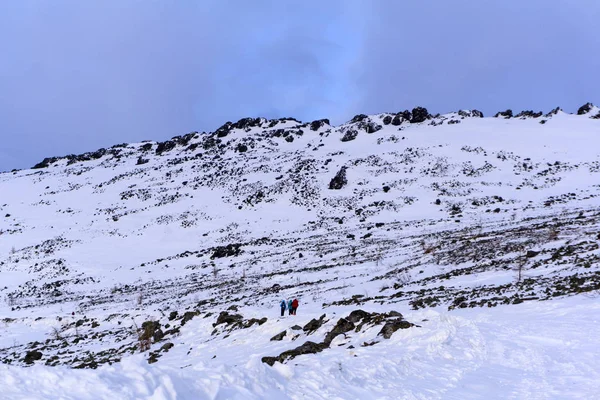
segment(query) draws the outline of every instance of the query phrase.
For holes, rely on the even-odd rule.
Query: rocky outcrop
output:
[[[511,109],[507,109],[507,110],[499,112],[495,115],[495,118],[499,118],[502,117],[506,119],[512,118],[513,117],[513,113]]]
[[[577,112],[577,115],[584,115],[589,113],[594,107],[594,106],[592,103],[588,102],[579,108]]]
[[[337,173],[334,178],[330,181],[329,188],[331,190],[338,190],[343,188],[348,182],[347,183],[346,173],[347,167],[343,166]]]

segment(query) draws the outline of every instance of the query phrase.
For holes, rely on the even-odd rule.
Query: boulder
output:
[[[327,314],[323,314],[317,321],[317,319],[313,319],[309,322],[302,328],[305,333],[310,334],[314,332],[321,327],[324,323],[324,319],[326,315]]]
[[[339,335],[350,331],[355,328],[355,324],[345,318],[340,318],[335,326],[326,336],[323,343],[329,346],[333,339]]]
[[[430,114],[429,114],[427,109],[423,107],[417,107],[412,110],[412,117],[410,120],[411,123],[419,123],[423,122],[429,118],[430,118]]]
[[[594,107],[594,105],[593,104],[588,102],[589,103],[587,103],[579,108],[577,114],[578,115],[584,115],[590,112]]]
[[[341,189],[347,184],[346,171],[347,168],[344,165],[337,173],[334,178],[330,181],[329,185],[329,189],[332,190],[339,190]]]
[[[412,327],[414,325],[400,318],[387,322],[386,323],[379,333],[378,335],[382,336],[386,339],[390,339],[394,332],[400,329],[406,329]]]
[[[282,332],[274,336],[269,340],[271,341],[280,341],[286,336],[287,332],[288,331],[282,331]]]
[[[34,350],[30,351],[28,351],[25,356],[23,361],[27,364],[33,364],[35,360],[36,361],[41,359],[43,355],[40,351]]]

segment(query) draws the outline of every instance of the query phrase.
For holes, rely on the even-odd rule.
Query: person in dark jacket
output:
[[[287,307],[287,303],[285,299],[283,299],[280,304],[281,311],[281,315],[283,318],[286,309]]]
[[[292,305],[293,301],[291,299],[288,301],[288,305],[289,315],[293,315],[293,307]]]
[[[293,315],[296,315],[296,311],[298,307],[299,303],[297,299],[294,299],[292,303],[292,311]]]

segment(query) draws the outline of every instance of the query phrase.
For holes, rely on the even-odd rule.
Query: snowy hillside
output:
[[[600,108],[587,104],[571,115],[557,109],[547,114],[507,111],[485,119],[477,110],[432,116],[422,107],[396,114],[360,115],[336,128],[326,120],[303,123],[291,118],[272,120],[250,118],[226,124],[213,133],[192,133],[164,142],[125,144],[80,155],[47,158],[31,169],[0,174],[0,382],[0,398],[239,399],[264,398],[424,399],[439,398],[592,398],[600,392],[599,302],[600,278]],[[301,302],[296,316],[279,317],[279,301],[296,298]]]

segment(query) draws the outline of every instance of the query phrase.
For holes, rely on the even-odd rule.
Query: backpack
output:
[[[298,300],[296,299],[294,299],[292,303],[293,308],[297,308],[298,306]]]
[[[286,307],[286,301],[284,300],[282,300],[280,304],[280,307],[285,309]]]

